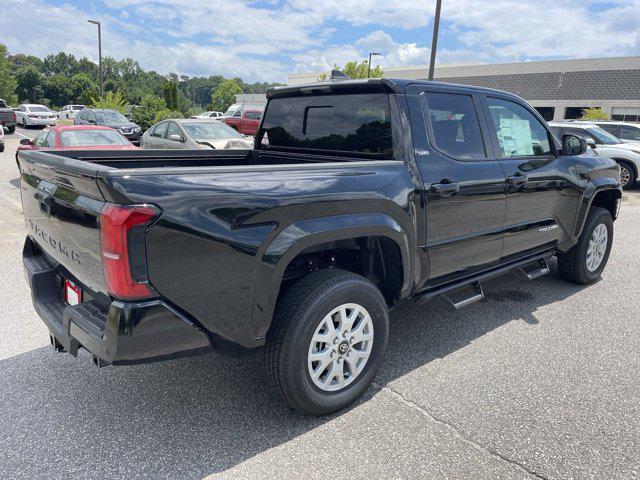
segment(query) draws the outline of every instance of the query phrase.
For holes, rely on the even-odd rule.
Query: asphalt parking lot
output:
[[[258,358],[234,359],[212,354],[139,366],[95,368],[86,352],[75,358],[54,352],[48,345],[47,330],[32,309],[30,295],[23,276],[20,255],[25,233],[20,205],[15,154],[19,136],[6,135],[7,149],[0,157],[0,262],[2,277],[0,296],[0,478],[265,478],[383,478],[387,479],[442,478],[640,478],[640,276],[640,188],[626,194],[620,219],[616,223],[614,248],[602,280],[586,288],[562,282],[555,273],[532,282],[514,275],[486,283],[487,300],[455,313],[439,300],[422,307],[406,302],[393,312],[390,343],[384,366],[366,396],[349,410],[321,419],[304,417],[287,409],[268,389]],[[38,130],[17,131],[32,137]]]

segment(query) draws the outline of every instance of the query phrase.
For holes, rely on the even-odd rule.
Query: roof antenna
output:
[[[335,69],[334,68],[331,72],[330,76],[330,80],[335,81],[339,81],[350,80],[350,77],[343,72],[339,70]]]

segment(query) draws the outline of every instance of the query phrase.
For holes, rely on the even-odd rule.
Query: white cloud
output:
[[[258,2],[251,0],[98,0],[76,6],[69,4],[49,5],[49,0],[13,0],[3,5],[0,20],[1,41],[12,51],[44,56],[61,50],[96,60],[96,29],[84,21],[107,7],[112,14],[99,13],[103,26],[104,54],[119,58],[129,56],[139,61],[143,67],[166,73],[173,71],[184,74],[239,76],[249,81],[284,81],[289,71],[327,70],[334,65],[365,58],[371,50],[384,54],[375,61],[386,67],[428,63],[430,30],[435,0],[279,0]],[[617,0],[605,3],[600,0],[447,0],[443,2],[439,63],[478,62],[495,62],[534,59],[634,55],[640,54],[640,0]],[[349,39],[349,25],[368,32]],[[34,12],[43,12],[34,19]]]

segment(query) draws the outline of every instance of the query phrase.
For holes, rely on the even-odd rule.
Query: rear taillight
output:
[[[100,240],[103,269],[106,280],[108,292],[115,297],[124,300],[130,300],[148,298],[155,294],[147,283],[146,270],[146,258],[139,258],[145,256],[144,237],[146,227],[159,215],[160,211],[157,207],[150,205],[118,205],[106,203],[100,213]],[[144,272],[140,272],[142,264]]]
[[[13,122],[17,122],[17,115],[15,111],[13,113]]]

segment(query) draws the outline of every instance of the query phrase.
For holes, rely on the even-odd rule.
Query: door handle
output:
[[[514,174],[514,175],[506,177],[506,183],[512,186],[520,186],[525,184],[528,180],[528,176],[518,173]]]
[[[459,191],[459,183],[455,182],[445,182],[443,183],[437,183],[431,185],[431,191],[444,197],[449,196]]]

